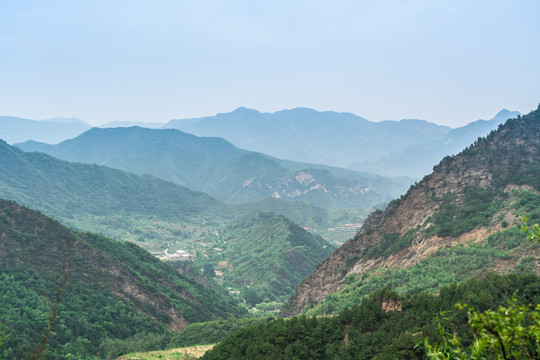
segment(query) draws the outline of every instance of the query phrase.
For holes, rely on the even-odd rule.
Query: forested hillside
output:
[[[245,359],[354,359],[360,360],[382,359],[426,359],[423,341],[427,336],[432,344],[440,340],[437,319],[442,320],[442,325],[452,334],[459,335],[465,345],[471,344],[475,335],[470,330],[467,323],[467,310],[456,307],[458,303],[465,303],[480,312],[506,305],[513,295],[522,304],[531,308],[540,302],[540,279],[535,275],[512,275],[502,276],[490,274],[481,280],[471,279],[465,283],[441,288],[437,296],[425,293],[403,296],[386,288],[378,291],[332,317],[308,317],[304,315],[287,319],[279,319],[265,323],[253,323],[227,337],[203,356],[204,360]]]
[[[209,214],[223,212],[225,205],[205,194],[148,176],[138,176],[102,166],[78,164],[59,160],[41,153],[28,153],[0,141],[0,186],[1,196],[12,199],[42,210],[55,217],[69,218],[81,213],[86,213],[95,215],[152,214],[161,217],[195,216],[202,213]]]
[[[334,250],[334,246],[320,237],[309,233],[283,216],[258,212],[254,212],[238,222],[228,226],[220,236],[220,240],[212,245],[217,248],[206,250],[202,259],[197,259],[194,263],[209,264],[217,271],[225,284],[230,284],[236,288],[241,289],[247,302],[252,306],[265,302],[283,301],[291,295],[297,285],[323,260]]]
[[[25,151],[40,151],[64,160],[103,165],[138,174],[149,174],[196,190],[205,192],[219,200],[229,202],[239,202],[254,201],[272,196],[285,199],[301,200],[328,209],[342,209],[346,208],[367,209],[392,199],[402,194],[411,183],[412,179],[402,178],[391,179],[375,175],[321,165],[306,164],[280,160],[269,156],[240,149],[221,138],[199,137],[172,129],[159,130],[136,127],[124,128],[92,129],[73,139],[68,140],[56,145],[41,144],[30,142],[17,145]]]
[[[81,164],[59,160],[45,154],[26,152],[0,141],[0,196],[42,211],[69,226],[99,233],[118,240],[128,240],[139,244],[152,251],[163,251],[169,242],[201,237],[232,221],[240,218],[255,210],[269,211],[285,215],[298,223],[323,228],[327,227],[328,211],[300,201],[287,201],[280,199],[267,199],[254,203],[227,205],[206,195],[175,184],[146,175],[138,176],[102,166]],[[352,215],[352,219],[362,219],[362,215]]]
[[[243,312],[225,291],[216,292],[189,279],[134,244],[118,242],[95,234],[75,232],[44,215],[13,202],[0,200],[0,306],[1,334],[8,334],[0,351],[4,359],[28,358],[36,348],[47,328],[49,318],[67,261],[69,275],[65,288],[61,294],[57,322],[49,339],[46,355],[50,358],[81,358],[104,351],[108,340],[123,339],[142,333],[160,335],[171,329],[179,330],[194,322],[241,316]]]
[[[316,306],[328,298],[332,305],[323,305],[324,311],[332,312],[347,304],[346,298],[358,300],[364,295],[389,283],[405,292],[434,291],[441,286],[457,280],[481,276],[490,270],[504,273],[515,271],[540,272],[536,260],[539,254],[539,246],[519,240],[520,216],[530,216],[533,222],[540,221],[540,109],[527,115],[509,120],[485,138],[481,138],[455,157],[446,157],[435,167],[434,172],[410,188],[407,194],[389,204],[386,210],[373,213],[355,238],[347,242],[321,264],[297,289],[295,295],[283,311],[283,315],[299,313]]]

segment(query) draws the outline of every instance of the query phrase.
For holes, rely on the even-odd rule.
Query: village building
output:
[[[193,258],[193,255],[186,251],[182,250],[177,250],[174,254],[179,256],[181,260],[187,260]]]

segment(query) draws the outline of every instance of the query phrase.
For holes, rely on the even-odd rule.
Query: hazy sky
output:
[[[301,1],[206,1],[34,0],[0,0],[0,114],[37,119],[53,117],[78,117],[94,125],[116,120],[163,122],[171,119],[213,115],[243,106],[269,112],[296,107],[352,112],[373,121],[388,119],[419,118],[455,127],[480,118],[489,118],[502,108],[527,112],[537,107],[540,99],[540,1],[411,0]]]

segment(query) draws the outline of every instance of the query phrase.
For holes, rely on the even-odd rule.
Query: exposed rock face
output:
[[[402,305],[401,301],[388,299],[389,300],[383,300],[383,302],[381,304],[381,308],[386,312],[392,311],[396,311],[401,312],[402,310]]]
[[[430,234],[429,229],[434,224],[430,221],[435,213],[442,212],[442,207],[449,204],[458,208],[466,206],[468,189],[498,188],[511,196],[512,190],[518,187],[538,192],[540,188],[538,181],[540,165],[540,109],[523,117],[511,120],[484,139],[480,139],[457,156],[445,158],[434,168],[434,172],[415,185],[400,199],[392,201],[385,211],[377,211],[368,218],[355,238],[348,241],[323,262],[296,290],[295,295],[283,309],[281,315],[288,316],[300,313],[312,306],[321,303],[329,295],[343,288],[347,276],[354,273],[359,274],[384,267],[392,268],[412,266],[436,251],[440,247],[473,241],[481,241],[500,229],[500,225],[494,224],[477,226],[456,236],[441,236]],[[382,242],[392,234],[401,237],[409,233],[410,243],[387,256],[366,256],[366,250]],[[515,220],[511,209],[503,209],[492,216],[500,218]],[[526,174],[528,175],[517,179],[515,174]]]

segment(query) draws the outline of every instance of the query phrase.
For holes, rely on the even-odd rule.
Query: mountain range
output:
[[[444,156],[456,154],[479,137],[484,136],[507,119],[517,116],[519,112],[503,109],[492,119],[474,121],[465,126],[455,129],[421,120],[407,119],[396,121],[372,122],[353,114],[328,111],[322,112],[307,108],[298,108],[270,113],[265,113],[241,107],[231,112],[201,118],[172,120],[165,124],[130,121],[119,121],[103,124],[99,128],[126,127],[138,126],[149,128],[173,128],[200,136],[221,137],[240,148],[265,154],[279,158],[313,164],[323,164],[386,176],[405,176],[418,179],[431,171],[432,167]],[[0,137],[11,144],[30,140],[52,144],[76,137],[91,127],[81,120],[73,118],[38,121],[11,117],[0,117]]]
[[[408,176],[416,178],[420,178],[431,172],[432,168],[445,156],[457,154],[464,149],[478,138],[486,135],[508,119],[514,118],[521,113],[502,109],[496,116],[489,120],[479,120],[472,122],[465,126],[450,130],[445,136],[439,139],[428,141],[422,144],[410,146],[397,152],[384,156],[376,161],[366,161],[359,163],[353,163],[349,167],[353,169],[365,171],[385,176]]]
[[[333,167],[287,161],[238,148],[220,138],[202,138],[173,129],[145,129],[138,127],[88,130],[77,137],[54,146],[30,141],[19,146],[70,158],[68,162],[40,152],[26,152],[0,140],[0,196],[43,211],[78,229],[95,230],[129,242],[116,242],[104,236],[72,230],[38,212],[11,201],[0,200],[0,338],[7,332],[14,335],[4,339],[3,358],[28,357],[47,325],[62,274],[70,279],[62,294],[61,313],[46,355],[53,358],[84,358],[107,352],[109,358],[117,358],[119,342],[166,344],[170,329],[183,329],[188,323],[246,315],[224,288],[209,278],[214,269],[222,285],[243,290],[234,298],[252,305],[283,299],[297,289],[281,311],[281,316],[301,314],[330,316],[259,322],[222,341],[206,358],[250,358],[267,355],[279,358],[341,356],[373,358],[422,358],[418,335],[436,337],[435,312],[445,310],[463,334],[466,311],[452,311],[459,300],[477,306],[500,306],[513,292],[523,301],[538,301],[538,260],[540,244],[529,242],[520,230],[525,215],[533,223],[540,223],[540,106],[536,111],[504,121],[512,113],[503,111],[490,121],[479,121],[454,130],[416,121],[401,121],[403,126],[427,127],[428,142],[399,144],[380,160],[389,173],[409,172],[415,156],[427,152],[441,155],[465,146],[465,139],[475,139],[457,155],[444,157],[425,177],[383,210],[374,211],[354,237],[334,251],[328,242],[307,232],[282,215],[304,224],[324,224],[330,213],[312,204],[318,203],[334,210],[347,201],[356,186],[366,207],[382,197],[375,187],[401,187],[395,180]],[[190,279],[130,241],[162,254],[178,249],[190,250],[197,257],[185,266],[175,266],[190,275]],[[183,186],[185,180],[223,193],[230,202],[252,197],[256,202],[229,204]],[[238,109],[243,121],[260,116],[250,110]],[[416,166],[417,175],[431,166],[429,157]],[[310,109],[292,109],[305,114],[297,118],[309,121]],[[484,278],[459,285],[454,283],[472,278]],[[184,120],[195,127],[202,119]],[[354,123],[354,114],[339,115]],[[476,139],[476,134],[491,130],[486,137]],[[123,167],[130,173],[100,165]],[[489,272],[511,274],[502,278]],[[372,161],[358,166],[376,166]],[[287,200],[299,198],[313,203]],[[203,266],[205,276],[196,269]],[[292,114],[279,114],[285,119]]]
[[[91,128],[92,126],[77,118],[54,118],[41,121],[7,116],[0,116],[0,138],[11,144],[31,140],[54,144],[70,138],[74,137]]]
[[[31,141],[16,145],[26,151],[40,151],[64,160],[107,166],[138,174],[148,174],[183,185],[196,190],[205,192],[222,201],[231,202],[242,202],[259,200],[271,196],[278,198],[301,200],[329,209],[350,208],[368,209],[401,195],[413,181],[407,178],[389,178],[321,165],[316,165],[279,160],[263,154],[240,149],[221,138],[199,137],[173,129],[160,130],[135,127],[123,128],[91,129],[75,138],[53,145]]]
[[[239,147],[290,160],[313,163],[327,164],[341,167],[345,167],[352,163],[370,160],[374,161],[385,155],[390,154],[410,146],[420,144],[432,139],[441,139],[452,129],[420,120],[409,120],[372,122],[351,113],[341,113],[329,111],[321,112],[307,108],[298,108],[270,113],[263,113],[241,107],[232,112],[197,119],[171,120],[164,127],[177,129],[201,136],[217,136],[222,137]]]
[[[69,226],[83,230],[96,232],[116,239],[133,241],[150,250],[163,249],[167,242],[178,238],[175,234],[186,229],[203,233],[237,219],[257,210],[281,214],[300,224],[324,228],[328,226],[329,215],[328,211],[302,201],[291,201],[273,198],[263,199],[256,202],[237,204],[225,204],[201,192],[194,191],[179,185],[147,175],[137,175],[102,166],[76,163],[57,159],[46,154],[25,152],[0,140],[0,197],[11,200],[42,211]]]
[[[218,136],[226,139],[239,147],[268,154],[279,158],[344,167],[386,176],[406,176],[414,178],[420,178],[429,173],[434,165],[444,156],[456,154],[479,137],[486,135],[506,120],[517,116],[519,112],[503,109],[489,121],[481,120],[475,121],[463,127],[455,129],[420,120],[406,119],[399,121],[372,122],[350,113],[320,112],[306,108],[298,108],[270,113],[261,113],[255,110],[240,108],[232,112],[209,117],[170,121],[164,126],[178,129],[201,136]]]
[[[488,271],[507,272],[540,272],[537,262],[540,246],[527,242],[519,230],[522,224],[519,220],[521,216],[530,216],[533,222],[540,222],[540,108],[527,115],[511,119],[484,138],[480,138],[455,157],[447,156],[420,182],[412,186],[406,194],[390,203],[385,210],[372,213],[354,238],[348,241],[322,263],[296,290],[295,294],[282,311],[283,315],[297,314],[312,308],[313,313],[331,313],[355,303],[376,289],[385,286],[390,286],[401,292],[437,291],[443,285],[473,277],[484,276]]]

